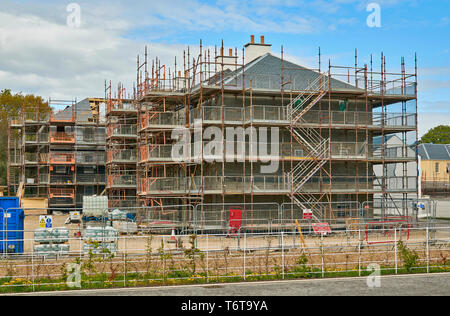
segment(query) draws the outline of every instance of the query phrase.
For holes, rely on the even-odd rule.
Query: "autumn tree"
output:
[[[49,111],[48,103],[43,101],[42,97],[33,95],[32,94],[24,95],[21,93],[12,93],[10,89],[4,89],[0,91],[0,185],[7,185],[7,180],[8,138],[7,128],[8,130],[8,119],[12,117],[20,115],[23,111],[36,112],[38,111],[45,112]]]

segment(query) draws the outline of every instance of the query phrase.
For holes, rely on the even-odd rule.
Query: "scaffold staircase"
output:
[[[301,93],[288,104],[288,114],[291,119],[293,124],[296,124],[303,116],[307,112],[316,104],[319,102],[328,91],[328,77],[324,74],[319,74],[317,78]]]
[[[319,132],[313,128],[307,127],[307,123],[302,117],[328,93],[328,77],[323,74],[319,74],[317,78],[303,91],[287,105],[287,113],[290,120],[290,125],[289,129],[292,136],[304,150],[304,157],[293,157],[293,162],[296,163],[291,170],[291,190],[290,197],[293,203],[297,205],[302,209],[311,209],[311,206],[318,202],[313,195],[303,192],[303,188],[308,181],[322,168],[329,158],[329,144],[330,140],[327,138],[323,138]],[[323,217],[320,210],[312,209],[314,221],[319,221]]]

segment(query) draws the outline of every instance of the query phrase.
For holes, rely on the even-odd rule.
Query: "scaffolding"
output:
[[[198,52],[194,57],[189,48],[184,53],[181,67],[175,58],[172,70],[156,57],[150,64],[146,47],[143,62],[138,55],[136,85],[133,98],[138,105],[138,136],[137,193],[140,204],[160,208],[188,204],[200,207],[204,218],[203,204],[215,203],[225,218],[231,203],[242,205],[254,217],[258,217],[258,203],[290,203],[290,208],[312,209],[315,219],[338,218],[344,203],[351,201],[366,202],[379,197],[384,201],[395,201],[399,211],[407,209],[407,199],[417,196],[417,176],[408,171],[408,163],[417,162],[417,155],[408,154],[409,144],[417,140],[417,57],[413,74],[406,73],[405,60],[401,58],[401,72],[395,73],[386,71],[386,56],[381,55],[380,70],[376,72],[372,57],[369,65],[359,66],[355,49],[355,66],[335,66],[329,61],[327,69],[322,69],[321,53],[319,48],[318,69],[310,69],[296,65],[284,59],[283,46],[280,58],[266,53],[246,62],[244,48],[240,62],[237,49],[229,49],[227,56],[224,47],[203,48],[201,40]],[[279,128],[280,136],[277,140],[279,155],[267,157],[279,162],[279,168],[272,174],[261,173],[262,160],[252,152],[257,136],[252,130]],[[228,155],[225,136],[211,143],[207,127],[214,127],[224,135],[229,127],[241,132],[233,146],[244,149],[244,156]],[[173,153],[178,141],[172,134],[175,129],[186,130],[188,140],[186,159],[174,159]],[[384,143],[387,135],[397,135],[402,143],[395,147]],[[255,43],[253,35],[245,50],[255,46],[267,47],[262,36],[260,43]],[[204,150],[211,144],[218,147],[212,156]],[[401,165],[401,174],[390,174],[393,165]],[[370,217],[374,213],[367,209],[359,212],[360,217]],[[373,138],[381,135],[382,144],[373,144]],[[381,166],[381,174],[374,174],[375,165]],[[275,65],[278,71],[266,71]],[[267,147],[275,142],[268,140]]]
[[[129,95],[120,83],[113,93],[111,83],[105,82],[105,98],[66,102],[53,101],[66,109],[52,113],[42,113],[33,109],[23,110],[20,116],[9,120],[8,155],[8,189],[14,194],[22,184],[25,188],[25,195],[50,197],[50,205],[79,206],[84,195],[107,194],[110,208],[146,207],[164,214],[176,210],[179,214],[195,208],[195,221],[204,223],[214,211],[214,221],[224,222],[235,205],[241,207],[249,223],[265,222],[267,213],[262,206],[272,204],[283,205],[281,212],[297,214],[310,209],[315,221],[340,221],[348,216],[371,219],[374,213],[371,201],[377,200],[377,207],[387,205],[401,215],[407,215],[411,200],[418,196],[417,154],[409,145],[417,141],[417,57],[413,73],[407,73],[404,57],[400,62],[400,72],[387,72],[385,55],[381,56],[378,71],[371,55],[370,64],[359,65],[356,49],[354,66],[323,65],[320,48],[318,55],[318,68],[304,68],[285,59],[282,46],[279,57],[270,53],[270,45],[264,42],[264,37],[256,44],[253,36],[238,55],[238,48],[225,50],[223,42],[220,47],[203,48],[201,40],[197,54],[192,53],[190,48],[184,51],[181,62],[175,58],[172,66],[163,65],[157,56],[150,63],[147,48],[143,59],[137,58],[136,83]],[[395,145],[387,141],[393,134],[400,140]],[[356,212],[353,205],[367,205]],[[284,218],[283,214],[276,213],[276,218]]]
[[[117,95],[112,98],[111,81],[108,86],[105,81],[105,98],[107,103],[106,112],[106,175],[106,195],[107,193],[110,208],[124,208],[136,207],[137,155],[137,147],[138,137],[137,133],[138,115],[138,110],[133,100],[126,98],[126,90],[119,84],[117,91]]]
[[[13,195],[23,187],[23,197],[41,197],[49,199],[49,209],[82,207],[82,196],[87,195],[99,194],[105,189],[105,122],[101,117],[100,112],[105,103],[103,99],[90,98],[80,102],[50,99],[48,103],[51,111],[47,112],[37,107],[23,107],[19,116],[9,119],[8,140],[8,194]]]

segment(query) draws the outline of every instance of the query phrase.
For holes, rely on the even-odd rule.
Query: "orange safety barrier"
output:
[[[71,134],[63,132],[56,132],[50,134],[50,142],[55,143],[73,143],[75,142],[75,138],[73,134]]]
[[[71,198],[73,199],[75,195],[75,193],[74,189],[68,188],[50,188],[49,191],[49,197],[52,198]]]
[[[50,122],[58,123],[56,122],[63,123],[70,123],[75,122],[75,118],[72,114],[70,118],[64,117],[55,117],[55,116],[53,113],[50,117]]]
[[[73,153],[51,153],[50,156],[50,164],[75,164],[75,154]]]

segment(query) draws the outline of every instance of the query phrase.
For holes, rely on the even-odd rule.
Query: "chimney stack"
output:
[[[181,76],[181,72],[179,69],[177,72],[177,76],[174,78],[175,88],[177,90],[183,89],[185,84],[185,81],[187,77],[186,72],[184,77]]]
[[[238,57],[233,55],[233,49],[229,48],[228,56],[225,56],[224,50],[222,47],[220,50],[220,55],[216,56],[215,59],[216,64],[217,62],[218,70],[221,71],[222,69],[222,63],[223,65],[223,70],[228,70],[226,69],[234,70],[238,67],[237,62]]]
[[[263,35],[260,38],[260,43],[255,43],[254,39],[254,35],[250,35],[250,43],[248,43],[244,46],[245,50],[245,62],[246,64],[265,54],[270,53],[271,49],[271,44],[265,44],[265,39]]]

